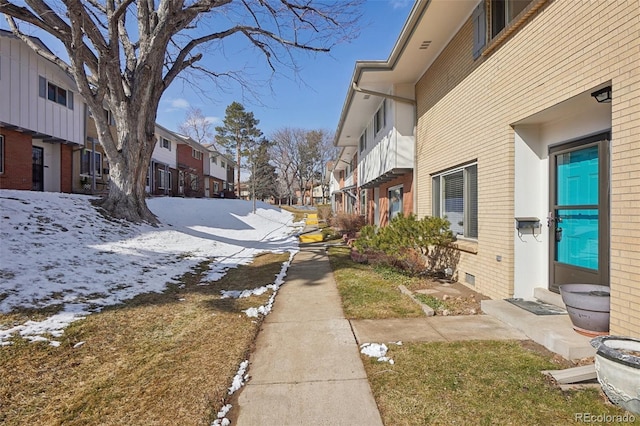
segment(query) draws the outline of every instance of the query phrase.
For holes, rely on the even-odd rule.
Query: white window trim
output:
[[[405,185],[401,184],[400,185],[396,185],[387,189],[387,205],[388,203],[387,210],[389,218],[388,220],[390,221],[392,220],[391,213],[391,200],[389,196],[390,192],[398,189],[402,189],[403,191],[402,199],[400,201],[401,207],[400,214],[404,214],[404,186]]]
[[[161,148],[167,149],[167,150],[171,151],[171,141],[166,138],[162,137],[160,139],[160,144]]]
[[[99,166],[95,172],[95,176],[98,178],[102,178],[102,174],[103,162],[102,153],[96,150],[95,153],[99,158]],[[90,170],[86,173],[80,173],[80,176],[85,177],[93,177],[91,170],[93,163],[93,168],[97,167],[95,166],[95,156],[92,154],[90,162]],[[94,153],[92,149],[84,148],[81,152],[81,169],[82,167],[82,159],[83,151],[90,152],[88,153]]]
[[[467,183],[467,176],[466,169],[475,166],[477,175],[478,162],[474,161],[442,172],[431,175],[432,187],[434,178],[438,177],[438,187],[439,191],[438,198],[438,211],[435,211],[435,206],[433,202],[435,194],[432,194],[432,215],[438,217],[445,217],[444,212],[443,194],[444,188],[442,184],[442,178],[463,171],[463,235],[459,234],[455,237],[461,240],[475,241],[479,240],[477,236],[468,236],[469,229],[467,227],[469,221],[467,216],[470,214],[468,205],[469,199],[469,189]],[[477,181],[476,183],[476,198],[478,194]],[[476,225],[478,228],[478,219],[476,216]]]
[[[38,87],[39,97],[52,102],[57,105],[67,108],[74,111],[74,93],[70,90],[66,89],[43,76],[39,75],[38,82]],[[49,86],[54,87],[57,94],[58,89],[65,92],[65,104],[58,102],[57,97],[53,100],[49,98]]]

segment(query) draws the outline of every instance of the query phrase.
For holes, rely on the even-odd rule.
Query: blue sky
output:
[[[192,88],[178,81],[167,90],[159,106],[157,122],[174,131],[183,122],[189,105],[198,108],[218,126],[224,117],[225,109],[232,101],[241,102],[260,122],[259,127],[266,136],[282,127],[296,127],[308,129],[324,129],[332,131],[336,129],[356,60],[386,60],[390,53],[408,16],[413,3],[409,0],[367,0],[363,7],[360,36],[348,44],[339,44],[328,54],[310,55],[302,52],[296,56],[296,63],[301,69],[296,82],[294,73],[282,68],[277,69],[279,74],[275,77],[271,87],[259,88],[260,100],[254,100],[249,97],[243,99],[242,90],[236,86],[226,94],[216,90],[208,91],[206,97],[200,95]],[[266,78],[272,73],[263,63],[263,69],[256,74],[259,79]]]
[[[356,60],[383,60],[387,59],[413,4],[412,0],[366,0],[363,5],[359,37],[349,43],[336,45],[329,54],[310,54],[302,51],[296,54],[295,61],[300,71],[296,73],[284,67],[277,67],[275,77],[262,58],[249,57],[249,63],[254,66],[247,71],[258,81],[263,81],[272,76],[271,86],[258,82],[252,89],[257,93],[257,97],[247,96],[239,85],[229,84],[222,90],[217,89],[209,80],[200,79],[187,84],[177,79],[166,91],[159,106],[157,118],[158,124],[175,131],[184,120],[189,107],[197,108],[216,125],[220,125],[227,106],[234,101],[241,102],[260,122],[259,127],[267,137],[274,131],[284,127],[335,130],[351,78]],[[243,43],[239,51],[234,51],[235,45],[230,43],[224,52],[218,51],[204,57],[203,65],[210,61],[222,71],[227,64],[245,64],[248,53],[241,50],[247,45]],[[62,47],[45,35],[34,32],[57,54],[65,60],[67,56]],[[8,28],[3,18],[0,23],[1,28]],[[244,63],[236,61],[244,57]]]

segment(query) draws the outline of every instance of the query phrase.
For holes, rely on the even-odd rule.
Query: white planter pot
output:
[[[600,336],[591,340],[591,345],[597,349],[595,360],[595,366],[598,380],[603,390],[611,402],[635,414],[640,415],[640,355],[640,339],[614,336]]]

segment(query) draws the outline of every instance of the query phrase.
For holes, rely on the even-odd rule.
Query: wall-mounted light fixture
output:
[[[612,90],[611,86],[606,86],[608,87],[603,88],[592,93],[591,92],[591,96],[595,98],[598,103],[610,103],[612,99]]]

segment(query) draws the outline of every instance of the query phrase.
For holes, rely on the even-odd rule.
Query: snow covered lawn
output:
[[[56,313],[41,321],[18,324],[0,324],[0,345],[10,343],[10,338],[17,333],[32,340],[46,340],[59,337],[70,322],[143,293],[164,291],[168,283],[177,283],[176,279],[204,260],[214,259],[200,285],[206,285],[221,278],[229,268],[250,263],[256,255],[265,252],[280,253],[297,251],[297,233],[301,225],[293,223],[292,214],[259,202],[256,214],[252,214],[252,203],[239,200],[211,199],[157,198],[148,200],[149,207],[163,223],[157,227],[125,223],[102,217],[90,203],[91,197],[81,195],[5,190],[0,191],[0,313],[7,313],[16,308],[31,308],[38,309],[55,307]]]

